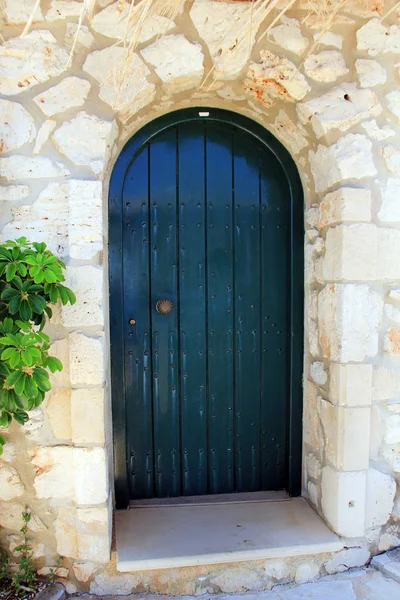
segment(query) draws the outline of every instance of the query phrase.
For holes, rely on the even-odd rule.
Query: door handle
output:
[[[168,314],[172,311],[174,306],[172,302],[170,300],[166,299],[162,299],[157,302],[155,307],[157,312],[160,314]]]

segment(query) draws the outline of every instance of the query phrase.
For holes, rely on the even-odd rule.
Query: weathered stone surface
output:
[[[109,546],[110,542],[108,532],[108,512],[106,508],[87,508],[83,509],[65,508],[60,508],[55,523],[55,528],[57,547],[58,553],[64,556],[91,561],[96,560],[97,563],[104,563],[109,561]]]
[[[102,389],[79,389],[71,391],[71,416],[72,438],[73,443],[78,444],[104,444],[104,430],[105,426],[104,419],[104,394]]]
[[[70,376],[72,385],[76,386],[85,385],[102,385],[104,376],[103,371],[103,353],[102,340],[89,337],[79,332],[75,332],[69,335],[70,351]]]
[[[383,367],[378,367],[373,370],[373,383],[372,392],[374,400],[379,401],[391,399],[396,396],[400,391],[400,376],[396,370],[390,369]]]
[[[64,79],[58,84],[52,87],[35,97],[34,101],[46,116],[50,117],[60,112],[64,112],[70,108],[80,107],[84,104],[90,91],[91,85],[87,80],[73,76]]]
[[[363,536],[365,528],[365,503],[366,475],[365,471],[355,472],[339,472],[328,466],[323,468],[322,477],[322,494],[321,503],[324,516],[335,532],[341,535],[352,537]]]
[[[308,39],[302,35],[299,20],[282,16],[277,26],[269,30],[268,35],[268,39],[285,49],[297,55],[302,55],[309,43]]]
[[[70,358],[69,353],[69,343],[67,337],[56,341],[52,343],[49,350],[49,354],[56,357],[62,362],[63,366],[63,370],[50,375],[50,380],[53,386],[70,387],[71,383],[70,381],[69,366],[69,362]]]
[[[25,487],[21,481],[17,471],[12,467],[0,461],[0,500],[11,500],[20,496],[25,493]]]
[[[359,81],[362,88],[368,88],[373,87],[377,85],[386,83],[387,79],[387,74],[386,70],[382,67],[380,63],[374,60],[368,59],[364,59],[360,58],[356,60],[355,65]]]
[[[295,577],[295,582],[299,584],[304,583],[311,581],[317,577],[319,573],[319,568],[317,564],[310,562],[312,563],[305,563],[300,565],[296,568]]]
[[[321,475],[322,469],[320,460],[312,453],[308,453],[306,457],[306,467],[308,476],[318,481]]]
[[[248,61],[257,31],[256,26],[251,27],[248,18],[248,8],[245,4],[235,3],[217,3],[211,0],[195,0],[190,11],[190,16],[200,36],[206,43],[210,52],[214,67],[213,76],[217,79],[222,79],[226,80],[233,79],[242,71]],[[235,48],[234,58],[232,54],[232,48]]]
[[[272,560],[266,562],[265,567],[265,572],[266,576],[273,579],[277,581],[281,581],[287,578],[290,574],[290,569],[288,565],[282,560]]]
[[[390,111],[397,117],[398,121],[400,121],[400,91],[396,90],[393,90],[386,95],[387,104]]]
[[[139,575],[124,574],[112,575],[105,571],[96,576],[90,585],[90,593],[98,595],[126,595],[132,593],[139,584],[140,579]]]
[[[244,82],[243,87],[246,92],[268,106],[272,105],[275,99],[281,99],[292,102],[302,99],[311,88],[302,74],[298,72],[296,66],[289,60],[277,56],[265,50],[260,52],[260,61],[256,63],[252,62],[247,72],[247,77]]]
[[[68,577],[69,573],[69,569],[63,567],[47,566],[46,566],[41,568],[37,571],[38,575],[47,577],[48,576],[53,576],[61,578],[65,578]]]
[[[3,448],[3,453],[1,456],[1,460],[5,462],[11,462],[15,459],[16,455],[16,448],[15,443],[11,442],[8,438],[6,445]],[[2,432],[3,434],[3,430],[1,430]]]
[[[314,382],[319,385],[324,385],[327,381],[327,374],[325,370],[324,365],[322,362],[313,362],[310,366],[310,375]]]
[[[373,116],[377,116],[383,111],[377,97],[373,91],[357,89],[356,85],[351,83],[343,83],[343,84],[331,90],[322,96],[297,105],[297,112],[301,121],[305,123],[310,121],[318,138],[335,129],[345,131],[355,124],[365,119]]]
[[[381,222],[400,222],[400,203],[399,199],[400,189],[400,178],[389,178],[386,185],[383,189],[381,207],[378,213],[378,217]]]
[[[319,227],[331,226],[341,222],[362,221],[366,222],[371,221],[371,210],[372,194],[370,190],[357,188],[343,187],[338,190],[327,194],[323,199],[319,207]]]
[[[17,556],[21,555],[20,551],[17,551],[16,548],[24,543],[24,539],[22,535],[15,534],[7,535],[7,540],[9,543],[9,549],[11,553]],[[45,548],[44,544],[38,541],[30,540],[30,545],[32,549],[32,558],[37,559],[43,557],[45,554]]]
[[[92,505],[105,502],[108,496],[108,487],[106,461],[105,452],[103,448],[94,447],[96,448],[74,448],[75,492],[75,498],[78,505]],[[86,556],[87,560],[94,560],[95,556]],[[81,558],[85,558],[84,554]]]
[[[13,220],[3,228],[1,235],[3,239],[8,239],[23,236],[39,242],[44,242],[48,245],[50,250],[61,256],[65,255],[65,249],[67,233],[68,199],[68,183],[50,183],[39,195],[38,199],[33,204],[18,206],[12,210]]]
[[[83,260],[93,259],[103,248],[102,192],[102,185],[100,181],[70,180],[68,187],[69,213],[68,218],[68,232],[69,254],[72,258]]]
[[[58,439],[67,441],[71,439],[71,392],[69,389],[59,388],[53,388],[46,397],[46,410],[49,421],[55,437]]]
[[[272,126],[272,130],[277,136],[281,138],[283,142],[292,154],[298,154],[302,150],[309,145],[307,130],[299,123],[293,123],[285,111],[280,110]]]
[[[340,573],[346,571],[350,568],[360,567],[366,564],[370,557],[370,552],[365,548],[355,547],[346,549],[334,555],[325,565],[326,571],[330,574]]]
[[[388,126],[384,126],[380,129],[375,119],[370,121],[366,121],[361,123],[361,127],[363,127],[370,138],[375,139],[373,140],[381,141],[391,137],[395,136],[395,132]]]
[[[394,288],[389,291],[389,296],[388,294],[389,299],[395,302],[400,302],[400,288]]]
[[[171,20],[165,17],[158,15],[147,16],[139,29],[137,24],[138,18],[131,15],[129,22],[128,19],[131,8],[128,3],[123,4],[122,9],[118,2],[114,2],[103,10],[95,15],[92,21],[92,26],[93,30],[107,37],[121,40],[125,39],[129,41],[134,37],[138,39],[138,43],[143,43],[148,41],[155,36],[162,36],[175,27],[175,23]]]
[[[304,421],[303,430],[304,442],[316,450],[319,455],[322,444],[322,433],[320,421],[317,408],[318,388],[314,384],[307,380],[304,381]]]
[[[53,0],[49,9],[46,14],[46,21],[52,22],[60,19],[64,19],[68,17],[79,17],[81,14],[83,9],[81,1],[67,0]]]
[[[394,550],[374,557],[373,558],[370,565],[379,570],[387,577],[396,581],[400,584],[400,562],[398,556],[398,550]]]
[[[377,278],[378,251],[378,242],[377,227],[372,224],[354,224],[352,225],[339,225],[333,228],[329,228],[327,232],[325,246],[326,250],[323,262],[323,278],[327,281],[336,281],[345,280],[352,281],[357,280],[362,281],[373,280]]]
[[[400,330],[398,327],[392,326],[387,333],[384,340],[384,348],[386,352],[392,355],[396,356],[400,355]]]
[[[378,228],[378,267],[377,272],[380,280],[381,279],[395,280],[400,278],[400,263],[397,259],[400,251],[400,231],[396,229],[386,228]]]
[[[104,121],[94,115],[90,115],[82,111],[75,118],[68,122],[63,123],[55,132],[52,137],[55,144],[59,151],[69,158],[75,164],[89,166],[96,175],[101,175],[103,171],[104,165],[118,132],[115,122]]]
[[[30,179],[44,179],[65,177],[70,174],[67,168],[61,163],[55,163],[48,158],[42,157],[33,158],[21,155],[13,155],[6,158],[0,158],[0,178],[10,181]]]
[[[52,133],[56,127],[56,123],[53,119],[49,119],[44,122],[40,128],[37,135],[33,152],[35,154],[39,154]]]
[[[390,52],[400,54],[400,27],[396,25],[392,25],[387,27],[381,23],[379,19],[371,19],[357,31],[357,49],[367,51],[370,56],[376,56],[376,55]]]
[[[33,119],[26,109],[22,107],[19,103],[9,101],[0,98],[0,121],[2,125],[0,133],[0,155],[20,148],[25,144],[34,141],[36,134],[36,128]]]
[[[351,408],[336,406],[320,398],[318,404],[318,409],[325,435],[325,455],[327,462],[338,470],[351,471],[359,471],[368,468],[369,462],[369,446],[370,412],[369,408]]]
[[[35,469],[36,475],[34,482],[34,487],[39,498],[53,498],[74,499],[74,469],[73,448],[65,446],[43,447],[38,447],[32,458],[32,462]]]
[[[67,68],[68,52],[59,46],[55,38],[50,32],[43,30],[30,31],[24,38],[17,37],[10,39],[0,46],[0,93],[7,96],[20,93],[61,74]]]
[[[340,138],[338,142],[328,147],[319,144],[316,152],[310,151],[309,158],[312,171],[314,178],[316,192],[323,192],[339,182],[352,179],[361,179],[365,177],[376,175],[376,168],[373,162],[372,153],[372,144],[365,136],[358,134],[349,134]]]
[[[400,443],[400,414],[395,414],[386,418],[384,424],[384,431],[383,438],[385,443],[389,445],[394,445]]]
[[[330,364],[330,401],[335,405],[353,407],[371,405],[372,371],[372,365],[368,364],[351,364],[347,365],[335,363]]]
[[[227,100],[234,101],[241,101],[246,99],[246,96],[243,94],[238,94],[234,91],[232,87],[228,86],[224,86],[224,87],[218,90],[217,91],[217,95]]]
[[[245,566],[239,566],[223,571],[210,579],[210,583],[218,588],[222,593],[228,593],[243,592],[249,590],[256,590],[262,588],[262,580],[260,574],[255,570]]]
[[[30,188],[26,185],[11,185],[7,186],[0,186],[0,201],[4,201],[13,202],[17,200],[21,200],[29,196]]]
[[[43,20],[43,15],[40,6],[36,6],[36,0],[5,0],[4,13],[5,22],[10,26],[21,25],[25,25],[26,23],[33,13],[33,23],[37,23]]]
[[[389,519],[393,508],[394,498],[396,491],[396,482],[394,478],[375,469],[369,468],[367,472],[366,517],[366,528],[380,526],[384,525]]]
[[[203,62],[204,56],[200,45],[191,43],[181,34],[163,37],[141,51],[142,57],[155,68],[156,73],[171,92],[179,92],[199,85],[203,76],[204,71]]]
[[[64,41],[65,46],[70,50],[75,45],[75,50],[82,48],[90,49],[94,41],[94,37],[87,26],[81,25],[79,28],[76,23],[68,22],[66,24],[66,31]]]
[[[390,145],[383,148],[382,150],[382,154],[385,160],[388,170],[395,175],[400,177],[400,150],[395,147]]]
[[[328,284],[320,293],[318,299],[319,339],[325,357],[337,362],[362,361],[368,356],[375,356],[378,349],[378,333],[381,320],[383,305],[381,297],[366,285],[350,284]]]
[[[332,50],[326,50],[316,54],[312,54],[308,56],[304,63],[304,69],[307,76],[316,81],[321,82],[332,82],[349,72],[342,54],[340,52]]]
[[[300,587],[288,588],[280,592],[280,600],[302,600],[303,598],[307,598],[307,600],[319,600],[319,598],[323,598],[325,600],[337,599],[344,600],[357,600],[350,581],[335,581],[333,582],[323,582],[309,583],[305,584]]]
[[[73,289],[78,301],[73,305],[67,305],[62,307],[62,321],[65,326],[69,327],[94,326],[103,326],[102,295],[103,297],[103,273],[101,269],[91,266],[72,267],[68,266],[66,273],[66,285]]]
[[[77,580],[83,582],[87,582],[98,568],[98,564],[90,562],[75,562],[73,565],[73,571]]]
[[[83,70],[95,78],[100,84],[99,98],[121,113],[121,117],[125,120],[153,101],[155,94],[155,85],[146,81],[151,72],[141,59],[133,52],[130,56],[127,49],[119,47],[110,47],[89,54],[83,66]]]
[[[334,47],[338,49],[342,49],[343,42],[343,38],[342,36],[331,31],[326,31],[321,36],[321,33],[317,33],[313,35],[314,41],[321,45],[330,46]]]
[[[400,310],[396,308],[392,305],[390,304],[386,304],[385,307],[385,313],[388,318],[397,323],[400,323]]]

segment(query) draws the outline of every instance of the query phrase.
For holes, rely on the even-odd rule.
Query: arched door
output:
[[[202,117],[196,109],[172,114],[148,125],[125,147],[112,175],[110,198],[111,351],[118,499],[121,506],[131,499],[290,489],[291,493],[299,493],[301,421],[302,292],[302,194],[297,172],[289,155],[275,139],[252,122],[229,113],[210,109],[208,117]]]

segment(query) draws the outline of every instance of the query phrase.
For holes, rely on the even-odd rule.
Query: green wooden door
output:
[[[254,135],[230,123],[197,119],[171,125],[144,143],[126,169],[122,187],[121,252],[122,301],[119,317],[123,322],[121,348],[126,438],[126,459],[127,479],[130,498],[164,497],[284,489],[288,484],[291,359],[291,305],[292,198],[289,180],[281,163],[273,152]]]

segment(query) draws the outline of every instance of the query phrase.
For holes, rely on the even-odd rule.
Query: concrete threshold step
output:
[[[271,558],[307,555],[341,550],[343,545],[336,535],[332,533],[315,511],[300,497],[281,502],[231,503],[210,505],[166,506],[130,509],[116,512],[115,519],[116,530],[117,570],[123,572],[182,567],[256,560]]]

